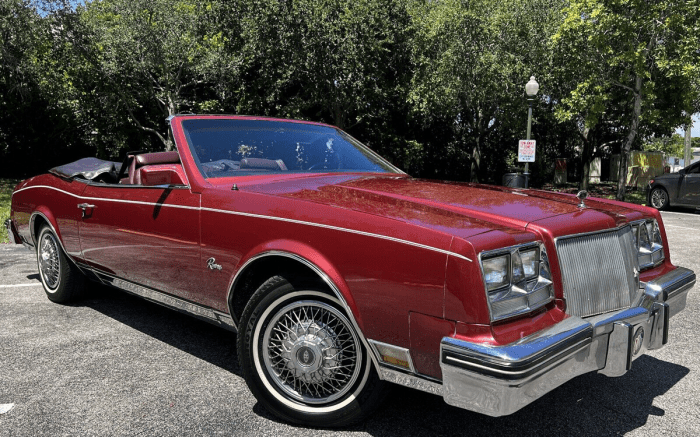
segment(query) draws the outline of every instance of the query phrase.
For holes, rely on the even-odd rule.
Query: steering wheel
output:
[[[307,171],[315,170],[317,169],[321,169],[336,170],[341,168],[341,164],[340,157],[337,153],[332,153],[329,159],[314,163],[314,164],[307,168]]]

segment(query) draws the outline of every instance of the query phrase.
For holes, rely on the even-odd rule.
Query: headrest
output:
[[[150,153],[140,154],[136,156],[136,162],[138,166],[148,165],[163,164],[175,164],[180,163],[179,155],[177,151],[170,151],[168,152],[164,152]]]

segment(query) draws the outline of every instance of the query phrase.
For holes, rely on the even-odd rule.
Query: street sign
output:
[[[518,162],[535,162],[536,142],[535,140],[519,140],[518,155]]]

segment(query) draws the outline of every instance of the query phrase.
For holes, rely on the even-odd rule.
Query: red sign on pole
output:
[[[518,155],[518,162],[535,162],[536,142],[535,140],[519,140]]]

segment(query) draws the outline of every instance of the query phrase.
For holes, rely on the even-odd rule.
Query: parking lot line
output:
[[[664,211],[660,214],[664,215],[671,214],[675,215],[688,216],[692,216],[696,213],[694,212],[696,211],[682,212]]]
[[[0,288],[9,288],[26,287],[42,285],[40,282],[36,282],[36,283],[16,284],[4,285],[0,285]]]
[[[696,228],[686,227],[674,225],[666,224],[663,225],[666,227],[671,227],[676,228],[689,230],[700,231],[700,229]]]

